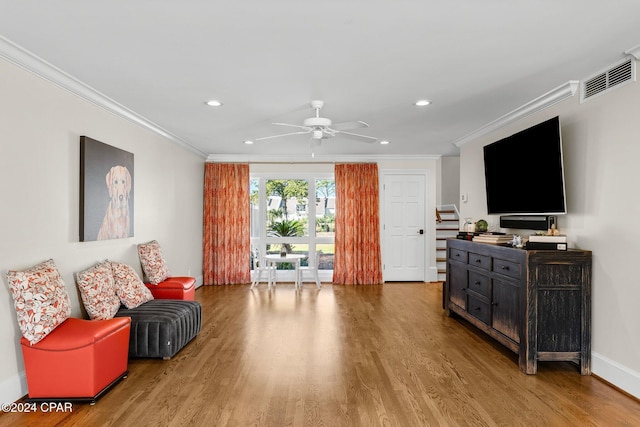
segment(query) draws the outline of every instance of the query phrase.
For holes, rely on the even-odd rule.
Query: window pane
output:
[[[251,237],[259,237],[260,235],[259,205],[259,179],[254,178],[250,180],[250,205],[251,211],[250,215],[251,227]]]
[[[319,267],[327,278],[333,267],[335,216],[335,182],[332,176],[327,173],[315,178],[311,173],[302,173],[294,179],[274,177],[266,173],[251,176],[250,185],[251,225],[251,242],[253,246],[261,248],[264,254],[279,254],[283,246],[286,252],[305,256],[300,262],[303,267],[316,260],[307,258],[319,253]],[[279,271],[294,269],[294,263],[276,263],[279,272],[278,280],[292,280],[293,271]]]
[[[321,237],[328,237],[333,238],[335,230],[335,180],[331,179],[318,179],[315,181],[316,197],[316,236]]]
[[[266,224],[268,237],[297,237],[308,236],[308,180],[290,179],[288,180],[267,180],[266,185],[267,207],[267,215]]]
[[[334,260],[335,247],[333,243],[329,243],[325,244],[316,244],[316,252],[319,253],[319,261],[318,270],[333,270]]]

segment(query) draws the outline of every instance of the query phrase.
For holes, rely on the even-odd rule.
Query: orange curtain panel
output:
[[[377,164],[337,164],[335,168],[336,202],[335,247],[333,284],[377,284],[382,283],[382,267],[380,245],[379,190],[378,169]]]
[[[250,216],[249,193],[249,164],[232,164],[206,163],[205,168],[204,196],[203,251],[203,281],[205,285],[242,284],[251,282],[250,275]]]

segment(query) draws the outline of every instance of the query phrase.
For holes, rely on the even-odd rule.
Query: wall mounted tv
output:
[[[515,215],[553,215],[566,213],[566,204],[561,134],[559,117],[555,117],[484,147],[485,178],[488,214]]]

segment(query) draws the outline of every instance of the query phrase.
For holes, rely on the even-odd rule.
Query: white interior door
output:
[[[425,174],[394,174],[390,173],[384,175],[383,182],[384,212],[383,226],[384,242],[383,258],[384,270],[384,281],[425,281],[425,254],[427,237],[425,207],[426,192],[425,187]]]

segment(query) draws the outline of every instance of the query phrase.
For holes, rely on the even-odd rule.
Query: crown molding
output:
[[[210,154],[207,158],[206,162],[219,163],[262,163],[266,164],[297,163],[333,163],[350,162],[357,163],[387,161],[428,161],[441,159],[441,155],[373,155],[320,155],[316,154],[314,158],[309,155],[247,155],[225,154]]]
[[[625,51],[625,55],[629,55],[633,56],[636,60],[640,60],[640,44],[637,45]]]
[[[89,102],[145,128],[178,145],[206,159],[207,154],[194,147],[183,140],[167,131],[151,121],[129,109],[53,65],[0,35],[0,57],[72,93]]]
[[[579,86],[579,80],[572,80],[564,84],[527,103],[467,135],[453,142],[457,147],[461,147],[470,142],[480,137],[496,130],[520,119],[544,109],[575,95]]]

